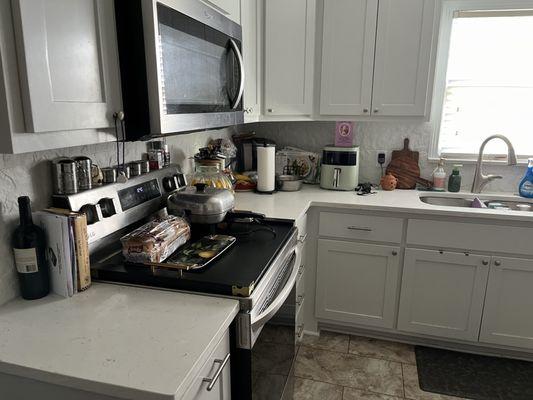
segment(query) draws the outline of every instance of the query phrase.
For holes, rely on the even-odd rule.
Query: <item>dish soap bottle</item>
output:
[[[533,198],[533,158],[528,158],[528,167],[525,175],[519,185],[519,192],[520,196],[527,198]]]
[[[451,192],[458,192],[460,191],[462,178],[460,174],[460,169],[462,165],[457,164],[453,166],[452,174],[449,176],[448,187],[448,191]]]
[[[441,158],[438,163],[438,164],[437,168],[433,171],[433,190],[436,191],[445,191],[446,171],[445,173],[444,166],[444,160],[445,159]]]

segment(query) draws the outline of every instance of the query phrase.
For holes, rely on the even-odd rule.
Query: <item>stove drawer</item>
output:
[[[403,224],[403,219],[397,218],[373,216],[369,215],[345,214],[326,212],[321,212],[319,220],[319,235],[325,237],[332,237],[350,239],[355,239],[381,242],[400,243],[402,238]]]

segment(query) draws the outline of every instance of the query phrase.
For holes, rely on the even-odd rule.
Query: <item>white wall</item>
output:
[[[103,167],[116,164],[116,152],[114,143],[94,145],[16,155],[0,155],[0,305],[18,295],[18,283],[13,264],[12,251],[10,246],[11,234],[18,221],[18,213],[17,196],[28,195],[32,201],[33,210],[38,210],[49,206],[52,192],[50,160],[60,156],[68,156],[85,155],[91,158],[97,164]],[[189,157],[195,154],[198,148],[206,145],[211,138],[229,137],[234,130],[229,128],[223,130],[203,132],[170,137],[167,139],[172,155],[172,161],[181,164],[184,172],[189,173],[193,165]],[[141,158],[141,154],[146,151],[146,145],[142,142],[126,143],[126,161],[133,161]]]
[[[362,122],[356,123],[356,144],[361,147],[360,182],[379,182],[380,170],[377,166],[377,151],[386,150],[389,158],[392,150],[403,148],[403,138],[409,138],[411,143],[411,149],[420,152],[421,176],[429,179],[437,163],[428,161],[428,154],[433,127],[431,123],[409,122],[396,122]],[[247,130],[255,130],[258,135],[274,139],[280,148],[287,145],[294,146],[318,152],[325,146],[334,142],[335,122],[285,122],[283,123],[265,123],[246,126]],[[498,191],[517,193],[518,185],[526,169],[524,165],[511,167],[506,165],[485,165],[484,172],[503,175],[505,179],[492,182],[484,190],[485,192]],[[475,164],[464,165],[462,172],[462,190],[470,190],[474,174]],[[446,166],[447,173],[451,172],[453,162]],[[479,138],[481,143],[483,138]]]

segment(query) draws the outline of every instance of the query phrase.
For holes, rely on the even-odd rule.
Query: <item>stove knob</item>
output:
[[[106,218],[111,217],[111,216],[116,214],[115,205],[114,207],[113,199],[111,198],[102,198],[98,203],[100,206],[102,213],[103,217]]]
[[[96,206],[92,204],[87,204],[81,207],[79,212],[86,215],[87,220],[87,224],[90,225],[95,223],[98,222],[98,215]]]
[[[166,192],[170,192],[174,191],[179,188],[176,176],[167,176],[169,177],[164,177],[162,181],[163,185],[163,189],[164,188]]]

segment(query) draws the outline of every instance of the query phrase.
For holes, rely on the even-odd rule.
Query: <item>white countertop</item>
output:
[[[238,302],[234,300],[107,284],[95,283],[90,289],[67,300],[54,295],[39,300],[29,301],[17,299],[0,308],[0,372],[122,398],[145,400],[179,399],[187,388],[238,312]]]
[[[378,191],[372,195],[358,196],[354,190],[349,192],[325,190],[316,185],[304,185],[302,190],[297,192],[280,192],[270,195],[259,194],[252,192],[241,192],[236,194],[236,210],[247,210],[262,213],[272,218],[292,219],[296,220],[307,211],[308,207],[315,206],[362,210],[431,215],[437,215],[486,219],[510,221],[533,221],[533,212],[525,211],[504,211],[500,210],[437,206],[424,203],[420,200],[420,196],[446,196],[450,197],[467,196],[472,199],[475,195],[468,193],[431,192],[412,190]],[[484,193],[477,195],[480,199],[503,200],[514,200],[526,203],[527,200],[509,193]]]

